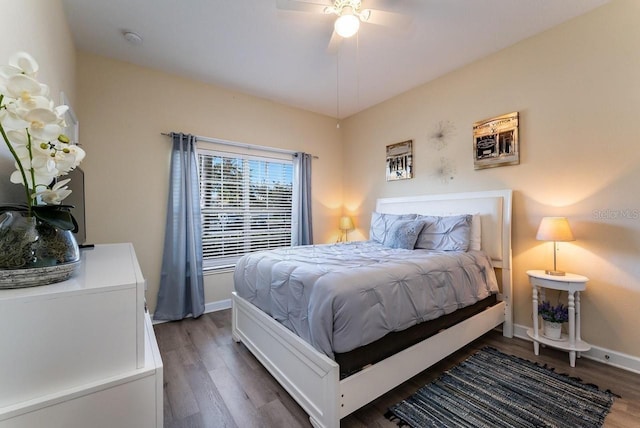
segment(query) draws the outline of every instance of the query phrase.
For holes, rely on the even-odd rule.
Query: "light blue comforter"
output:
[[[273,317],[329,357],[334,359],[334,352],[343,353],[375,341],[390,332],[403,330],[423,321],[431,320],[477,302],[499,291],[490,258],[482,251],[456,252],[441,252],[422,250],[390,249],[372,241],[352,243],[295,247],[247,254],[238,261],[234,274],[235,289],[239,295]]]

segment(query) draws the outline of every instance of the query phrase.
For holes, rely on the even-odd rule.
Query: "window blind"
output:
[[[293,174],[292,161],[245,155],[225,153],[199,149],[200,194],[203,232],[202,230],[203,257],[205,268],[224,267],[233,266],[239,257],[247,253],[291,245]]]

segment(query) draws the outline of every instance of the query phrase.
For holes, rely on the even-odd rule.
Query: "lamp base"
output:
[[[545,274],[555,276],[564,276],[567,274],[563,271],[555,270],[545,270]]]

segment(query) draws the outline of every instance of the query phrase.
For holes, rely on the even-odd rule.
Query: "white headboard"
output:
[[[512,190],[501,190],[427,195],[408,197],[382,198],[377,200],[376,211],[381,213],[400,214],[444,215],[467,214],[479,214],[481,219],[481,247],[492,259],[494,267],[501,269],[502,300],[506,301],[505,313],[507,320],[503,328],[510,329],[505,334],[510,337],[512,333],[512,311],[511,298],[512,294],[511,249]]]
[[[427,195],[409,197],[383,198],[377,200],[376,212],[397,214],[410,213],[428,215],[479,214],[481,219],[481,241],[482,249],[491,257],[495,267],[510,268],[511,250],[511,190],[491,191]]]

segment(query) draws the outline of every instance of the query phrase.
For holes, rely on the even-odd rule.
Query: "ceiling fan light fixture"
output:
[[[344,38],[348,38],[353,36],[358,32],[360,24],[360,19],[352,13],[344,13],[335,20],[334,28],[337,34]]]

